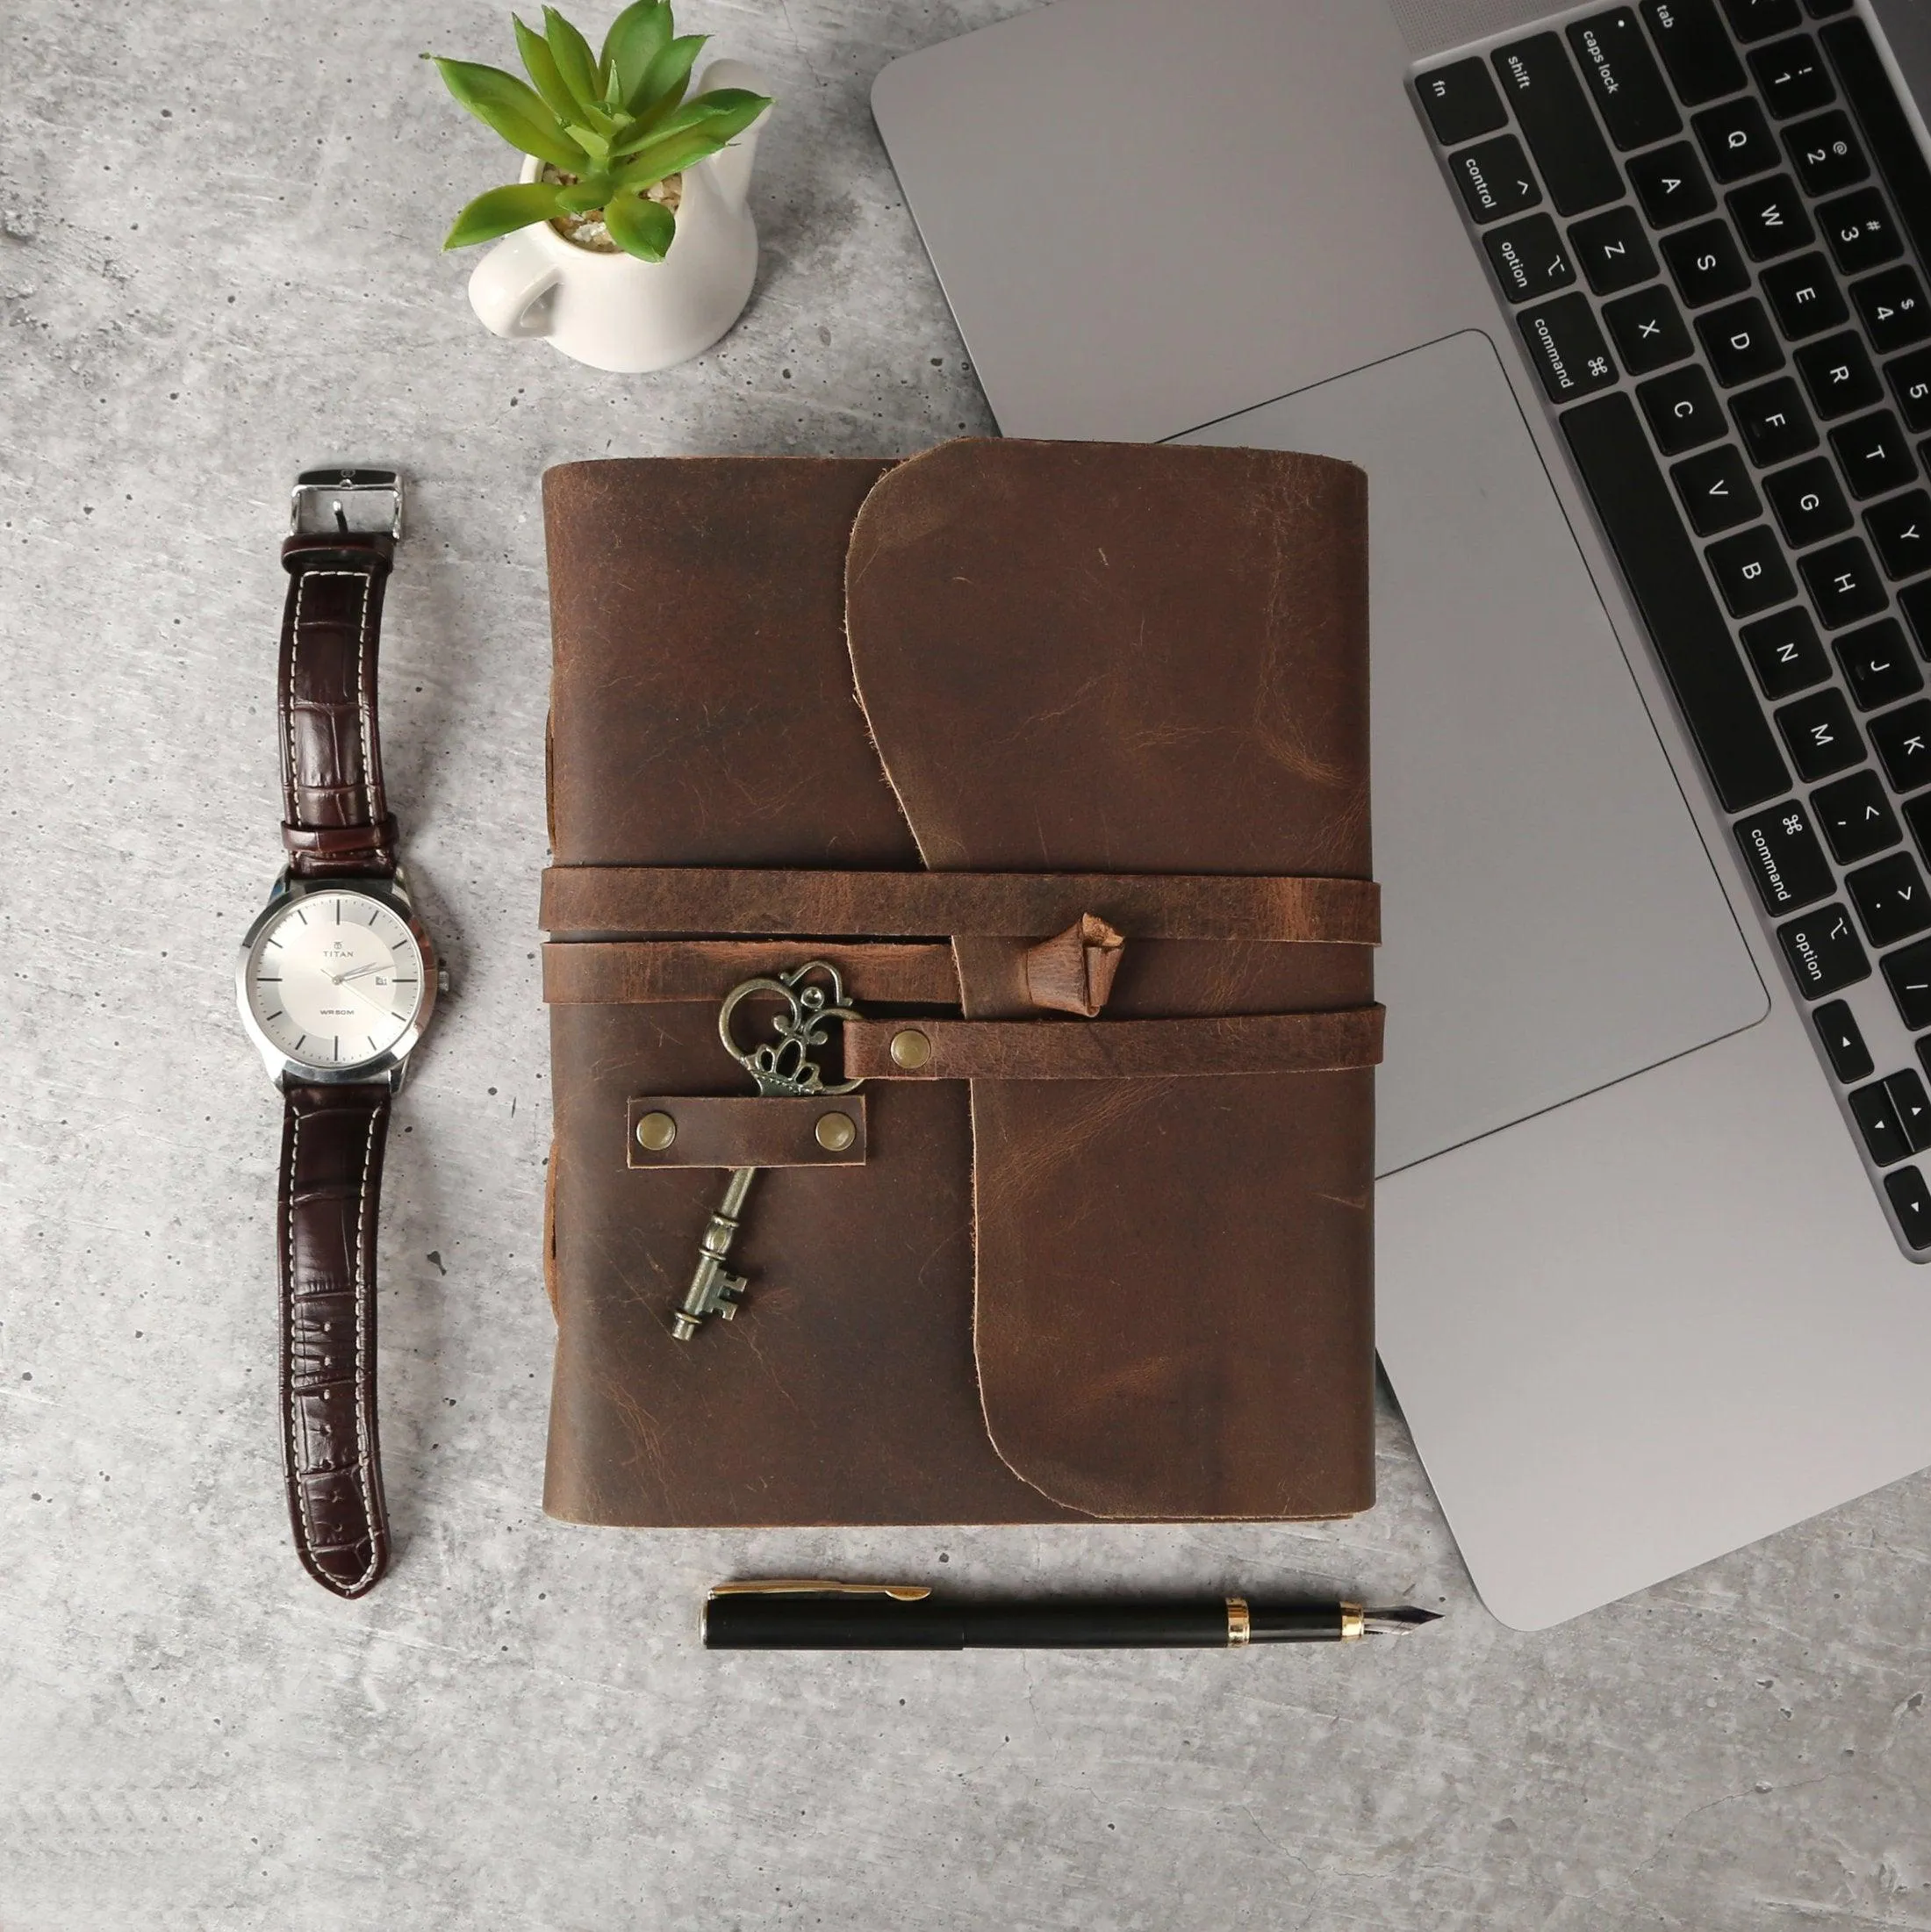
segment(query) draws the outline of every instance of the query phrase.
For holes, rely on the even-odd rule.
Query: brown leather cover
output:
[[[1372,1501],[1371,1411],[1372,887],[1280,882],[1367,880],[1365,487],[1350,465],[1281,453],[1007,442],[950,444],[909,463],[712,458],[569,464],[545,478],[554,621],[551,930],[578,936],[548,949],[556,1123],[551,1256],[560,1326],[545,1506],[573,1520],[643,1526],[1335,1516]],[[874,988],[851,966],[868,1041],[915,1027],[1026,1077],[880,1077],[870,1087],[864,1165],[778,1169],[759,1179],[730,1259],[751,1284],[737,1320],[679,1345],[665,1331],[722,1176],[630,1166],[624,1144],[637,1096],[748,1093],[750,1084],[717,1041],[714,944],[755,947],[760,971],[779,934],[793,962],[867,935],[908,941]],[[1200,1072],[1199,1043],[1234,1037],[1233,1016],[1299,1016],[1251,1037],[1332,1038],[1324,1072]],[[1120,1022],[1163,1022],[1172,1075],[1066,1077]],[[642,907],[639,867],[771,875],[706,893],[695,878]],[[951,937],[956,983],[933,972],[931,945]],[[944,902],[961,925],[908,923]]]

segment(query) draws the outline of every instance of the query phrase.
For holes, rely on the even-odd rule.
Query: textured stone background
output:
[[[0,25],[0,617],[6,689],[0,730],[0,1927],[6,1932],[124,1932],[124,1928],[1626,1928],[1931,1927],[1931,1481],[1920,1478],[1550,1634],[1505,1633],[1475,1604],[1396,1413],[1382,1417],[1382,1503],[1360,1522],[1303,1529],[620,1535],[547,1524],[537,1509],[550,1331],[535,1264],[548,1103],[535,934],[547,641],[536,478],[551,461],[613,452],[908,452],[989,421],[869,122],[866,87],[887,58],[992,18],[1001,0],[690,0],[687,20],[767,68],[782,98],[756,190],[765,259],[755,306],[719,351],[660,378],[608,378],[479,331],[439,234],[504,159],[413,59],[423,47],[496,61],[509,52],[502,7],[468,0],[340,8],[13,0]],[[429,916],[459,981],[395,1123],[384,1227],[384,1426],[401,1560],[370,1600],[343,1605],[305,1581],[286,1548],[271,1409],[274,1102],[233,1013],[230,952],[276,864],[271,680],[286,485],[300,461],[343,453],[398,460],[413,476],[413,531],[391,592],[384,691],[390,767]],[[700,1587],[728,1574],[829,1570],[1027,1585],[1355,1586],[1446,1608],[1446,1624],[1400,1647],[1305,1654],[707,1660],[693,1641]]]

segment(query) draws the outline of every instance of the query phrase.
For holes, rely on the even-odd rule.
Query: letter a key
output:
[[[844,1023],[861,1016],[846,998],[840,973],[825,961],[812,960],[779,976],[753,978],[735,987],[721,1003],[717,1027],[724,1047],[755,1079],[761,1095],[809,1098],[850,1094],[862,1083],[857,1080],[828,1085],[815,1054],[829,1042],[826,1022]],[[747,1287],[746,1277],[730,1274],[725,1266],[758,1168],[736,1168],[700,1240],[699,1259],[691,1283],[670,1321],[671,1333],[678,1341],[690,1339],[709,1317],[732,1320]],[[757,996],[776,999],[786,1008],[772,1022],[774,1038],[749,1050],[740,1045],[733,1031],[734,1016],[743,1002]]]

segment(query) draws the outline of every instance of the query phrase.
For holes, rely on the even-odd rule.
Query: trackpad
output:
[[[1349,458],[1368,473],[1372,563],[1373,789],[1376,871],[1384,886],[1384,943],[1376,978],[1389,1012],[1387,1056],[1378,1085],[1379,1170],[1385,1174],[1717,1039],[1762,1019],[1769,1003],[1491,343],[1472,330],[1230,418],[1174,441],[1299,450]]]

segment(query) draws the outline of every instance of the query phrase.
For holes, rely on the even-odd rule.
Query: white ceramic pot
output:
[[[748,302],[756,277],[758,248],[748,195],[757,139],[770,109],[724,149],[684,172],[674,238],[661,263],[585,248],[568,241],[546,220],[512,233],[492,247],[472,274],[468,289],[472,307],[485,326],[501,337],[545,339],[571,358],[609,372],[648,372],[670,367],[700,354],[729,331]],[[768,93],[761,76],[740,62],[725,61],[706,68],[693,91],[727,87]],[[536,180],[543,163],[527,157],[520,179]]]

